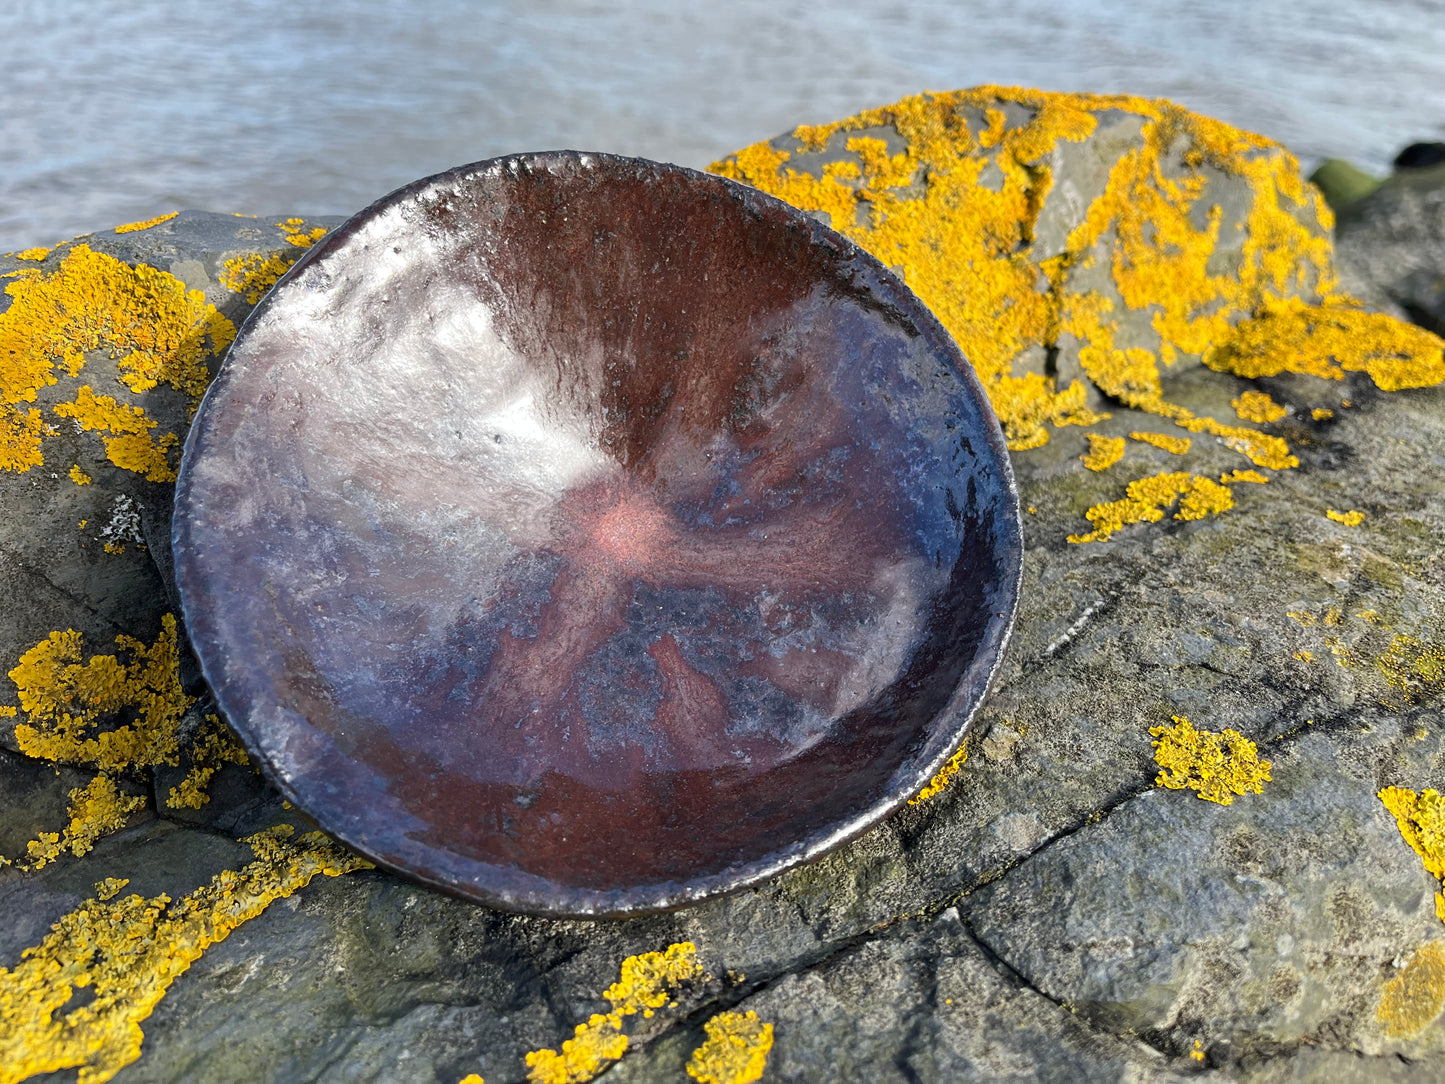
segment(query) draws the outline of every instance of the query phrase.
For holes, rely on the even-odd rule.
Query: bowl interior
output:
[[[781,203],[717,178],[634,160],[560,153],[491,161],[419,182],[371,207],[317,246],[251,316],[193,426],[177,496],[176,559],[189,630],[221,707],[285,792],[328,830],[385,864],[489,903],[543,912],[612,913],[666,906],[749,882],[818,853],[899,805],[951,751],[985,688],[1012,621],[1019,566],[1016,499],[996,423],[952,343],[914,298],[858,249]]]

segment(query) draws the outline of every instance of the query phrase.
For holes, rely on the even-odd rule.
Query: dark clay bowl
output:
[[[332,834],[384,866],[480,902],[523,911],[604,916],[667,908],[751,883],[815,857],[888,814],[924,785],[959,744],[1003,651],[1015,611],[1021,559],[1017,498],[1000,431],[976,379],[937,320],[873,257],[793,208],[741,185],[681,168],[619,157],[558,152],[494,159],[417,182],[381,200],[316,245],[252,313],[208,394],[188,440],[176,496],[175,559],[188,629],[220,707],[282,792]]]

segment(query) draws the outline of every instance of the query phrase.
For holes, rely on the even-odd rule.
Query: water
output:
[[[699,167],[738,147],[806,122],[830,120],[925,89],[949,89],[987,82],[1163,96],[1280,140],[1311,164],[1338,155],[1382,173],[1401,144],[1445,135],[1445,0],[1249,0],[1182,0],[1145,6],[1110,0],[1017,0],[1006,2],[751,0],[686,5],[675,0],[326,0],[232,0],[223,7],[172,0],[7,0],[0,9],[0,251],[53,243],[73,235],[185,207],[258,213],[348,214],[413,178],[508,151],[571,147],[641,155]]]

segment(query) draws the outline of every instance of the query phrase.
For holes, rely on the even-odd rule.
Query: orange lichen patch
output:
[[[210,378],[204,359],[230,345],[236,327],[205,300],[203,292],[187,290],[181,281],[166,273],[143,265],[135,268],[81,244],[71,249],[52,273],[28,275],[5,286],[13,301],[0,318],[0,468],[21,471],[42,463],[41,442],[47,430],[38,410],[29,407],[40,389],[57,383],[56,369],[73,378],[85,367],[87,352],[105,349],[118,360],[120,380],[134,393],[142,393],[164,383],[187,395],[195,408]],[[135,407],[103,407],[116,400],[92,393],[88,408],[78,399],[69,406],[73,417],[98,410],[105,416],[92,428],[108,428],[111,421],[121,422],[119,456],[149,476],[163,472],[154,457],[155,444],[144,433],[151,426],[134,419]],[[172,434],[167,448],[180,440]],[[140,443],[153,451],[141,453]]]
[[[40,261],[45,259],[52,250],[47,247],[38,246],[14,253],[15,257],[23,260]]]
[[[1094,529],[1087,533],[1068,537],[1070,543],[1086,543],[1106,540],[1125,526],[1145,522],[1158,522],[1178,500],[1179,508],[1173,518],[1181,520],[1194,520],[1233,508],[1232,492],[1225,486],[1208,478],[1183,472],[1161,474],[1131,482],[1124,499],[1091,507],[1085,514]]]
[[[1175,455],[1184,455],[1189,451],[1192,443],[1189,437],[1177,437],[1151,432],[1135,431],[1130,433],[1130,439],[1149,444],[1155,447]]]
[[[1232,804],[1235,796],[1262,792],[1262,782],[1270,781],[1272,762],[1258,759],[1256,744],[1237,732],[1228,728],[1220,734],[1195,729],[1186,717],[1173,716],[1174,725],[1151,728],[1149,732],[1154,739],[1155,761],[1161,768],[1154,785],[1172,789],[1192,789],[1200,799],[1227,805]]]
[[[1397,976],[1384,984],[1376,1016],[1386,1034],[1393,1037],[1406,1038],[1416,1035],[1437,1019],[1445,1008],[1445,941],[1432,941],[1419,948]]]
[[[1074,352],[1087,380],[1121,403],[1171,420],[1189,433],[1213,435],[1260,467],[1283,470],[1299,464],[1283,439],[1191,413],[1165,396],[1163,372],[1188,360],[1247,377],[1287,371],[1337,377],[1350,370],[1367,371],[1387,390],[1445,381],[1445,344],[1426,331],[1360,309],[1336,289],[1329,235],[1333,217],[1283,147],[1163,101],[1119,96],[1074,95],[990,86],[914,97],[831,124],[797,128],[797,149],[757,143],[709,168],[828,217],[831,224],[900,273],[955,337],[982,380],[1014,451],[1037,447],[1049,440],[1048,426],[1096,423],[1081,381],[1061,387],[1047,369],[1047,351]],[[1078,210],[1050,200],[1061,154],[1092,137],[1105,117],[1127,135],[1128,148],[1107,165],[1108,177]],[[1216,184],[1249,194],[1243,217],[1225,232]],[[1242,418],[1272,420],[1267,395],[1237,399]],[[1139,342],[1138,319],[1122,338],[1120,318],[1128,312],[1147,313],[1149,333]],[[879,128],[897,131],[905,148],[889,156]]]
[[[176,480],[176,472],[170,461],[170,453],[180,444],[180,437],[174,433],[166,433],[157,441],[152,440],[148,432],[159,424],[147,416],[143,409],[122,403],[110,396],[98,396],[89,385],[81,385],[73,401],[58,404],[54,409],[57,416],[72,418],[86,431],[100,431],[106,434],[103,439],[109,461],[119,467],[136,472],[155,482],[170,482]]]
[[[1422,858],[1426,872],[1441,882],[1442,888],[1435,896],[1435,908],[1438,916],[1445,922],[1445,796],[1431,788],[1418,793],[1405,788],[1389,787],[1379,792],[1378,797],[1396,820],[1400,833],[1409,846]]]
[[[693,1053],[686,1067],[689,1076],[704,1084],[750,1084],[762,1078],[773,1042],[773,1025],[760,1020],[755,1011],[742,1013],[725,1011],[708,1020],[704,1026],[707,1039]]]
[[[72,789],[69,795],[69,822],[62,833],[39,833],[39,839],[27,843],[27,853],[30,860],[29,868],[38,870],[63,853],[81,856],[90,851],[96,840],[123,827],[129,815],[143,808],[146,803],[145,797],[129,795],[119,790],[112,776],[101,772],[86,787]]]
[[[69,475],[70,479],[77,485],[87,485],[92,483],[93,479],[87,474],[77,464],[72,466]]]
[[[117,899],[124,882],[101,882],[94,897],[60,919],[40,944],[25,951],[14,970],[0,969],[0,1084],[14,1084],[39,1074],[79,1067],[79,1084],[101,1084],[140,1056],[144,1035],[141,1026],[172,985],[208,947],[225,939],[234,929],[309,883],[316,874],[335,876],[371,865],[316,832],[293,839],[294,829],[283,824],[248,838],[256,859],[239,870],[225,871],[177,902],[163,894],[147,899],[135,894]],[[94,994],[87,1003],[67,1009],[75,992],[85,988]]]
[[[118,636],[115,643],[130,659],[124,663],[116,655],[95,655],[81,665],[82,637],[77,631],[55,632],[23,655],[9,674],[28,722],[15,725],[15,736],[21,751],[32,757],[73,764],[87,764],[107,772],[177,763],[176,726],[193,701],[180,686],[176,618],[166,613],[157,641],[149,646],[127,635]],[[102,729],[104,721],[130,716],[120,725]]]
[[[143,220],[126,224],[115,227],[114,233],[121,234],[145,230],[168,221],[177,217],[180,212],[174,211]]]
[[[528,1080],[535,1084],[580,1084],[591,1079],[605,1066],[622,1057],[628,1047],[628,1038],[622,1029],[625,1018],[640,1013],[646,1018],[668,1004],[682,985],[702,979],[705,973],[696,958],[696,946],[690,942],[672,944],[663,952],[654,952],[626,958],[622,965],[619,981],[607,989],[603,996],[613,1007],[609,1013],[592,1015],[587,1022],[576,1026],[573,1038],[565,1041],[560,1052],[548,1049],[527,1053]]]
[[[909,806],[917,805],[933,797],[947,788],[968,759],[967,748],[960,748],[933,776],[925,787],[913,798],[909,800]]]
[[[244,294],[247,304],[255,305],[295,262],[296,257],[283,253],[267,255],[253,254],[225,260],[218,279],[224,287],[232,292]]]
[[[1242,420],[1263,424],[1279,420],[1288,413],[1287,409],[1274,401],[1267,393],[1255,390],[1245,390],[1238,398],[1231,400],[1231,405]]]
[[[1268,477],[1255,470],[1241,470],[1237,469],[1220,477],[1220,483],[1229,484],[1244,482],[1258,484],[1265,484],[1269,481]]]
[[[1364,520],[1365,515],[1362,511],[1352,510],[1344,512],[1328,509],[1325,514],[1329,519],[1347,526],[1357,526]]]
[[[236,737],[217,715],[207,714],[201,732],[189,751],[192,766],[180,784],[170,789],[166,804],[168,808],[184,808],[199,809],[210,800],[205,788],[226,763],[245,766],[250,763],[248,755]]]
[[[1080,457],[1084,466],[1091,471],[1102,471],[1118,462],[1125,452],[1126,440],[1121,437],[1110,437],[1091,433],[1087,435],[1090,450]]]

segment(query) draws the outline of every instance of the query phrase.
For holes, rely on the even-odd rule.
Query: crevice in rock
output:
[[[1119,1042],[1138,1051],[1151,1059],[1172,1059],[1171,1053],[1136,1034],[1115,1032],[1101,1027],[1086,1015],[1080,1013],[1069,1003],[1052,996],[1031,981],[977,934],[960,912],[959,921],[966,934],[990,963],[1003,977],[1017,988],[1031,992],[1069,1016],[1085,1031],[1093,1036]]]

